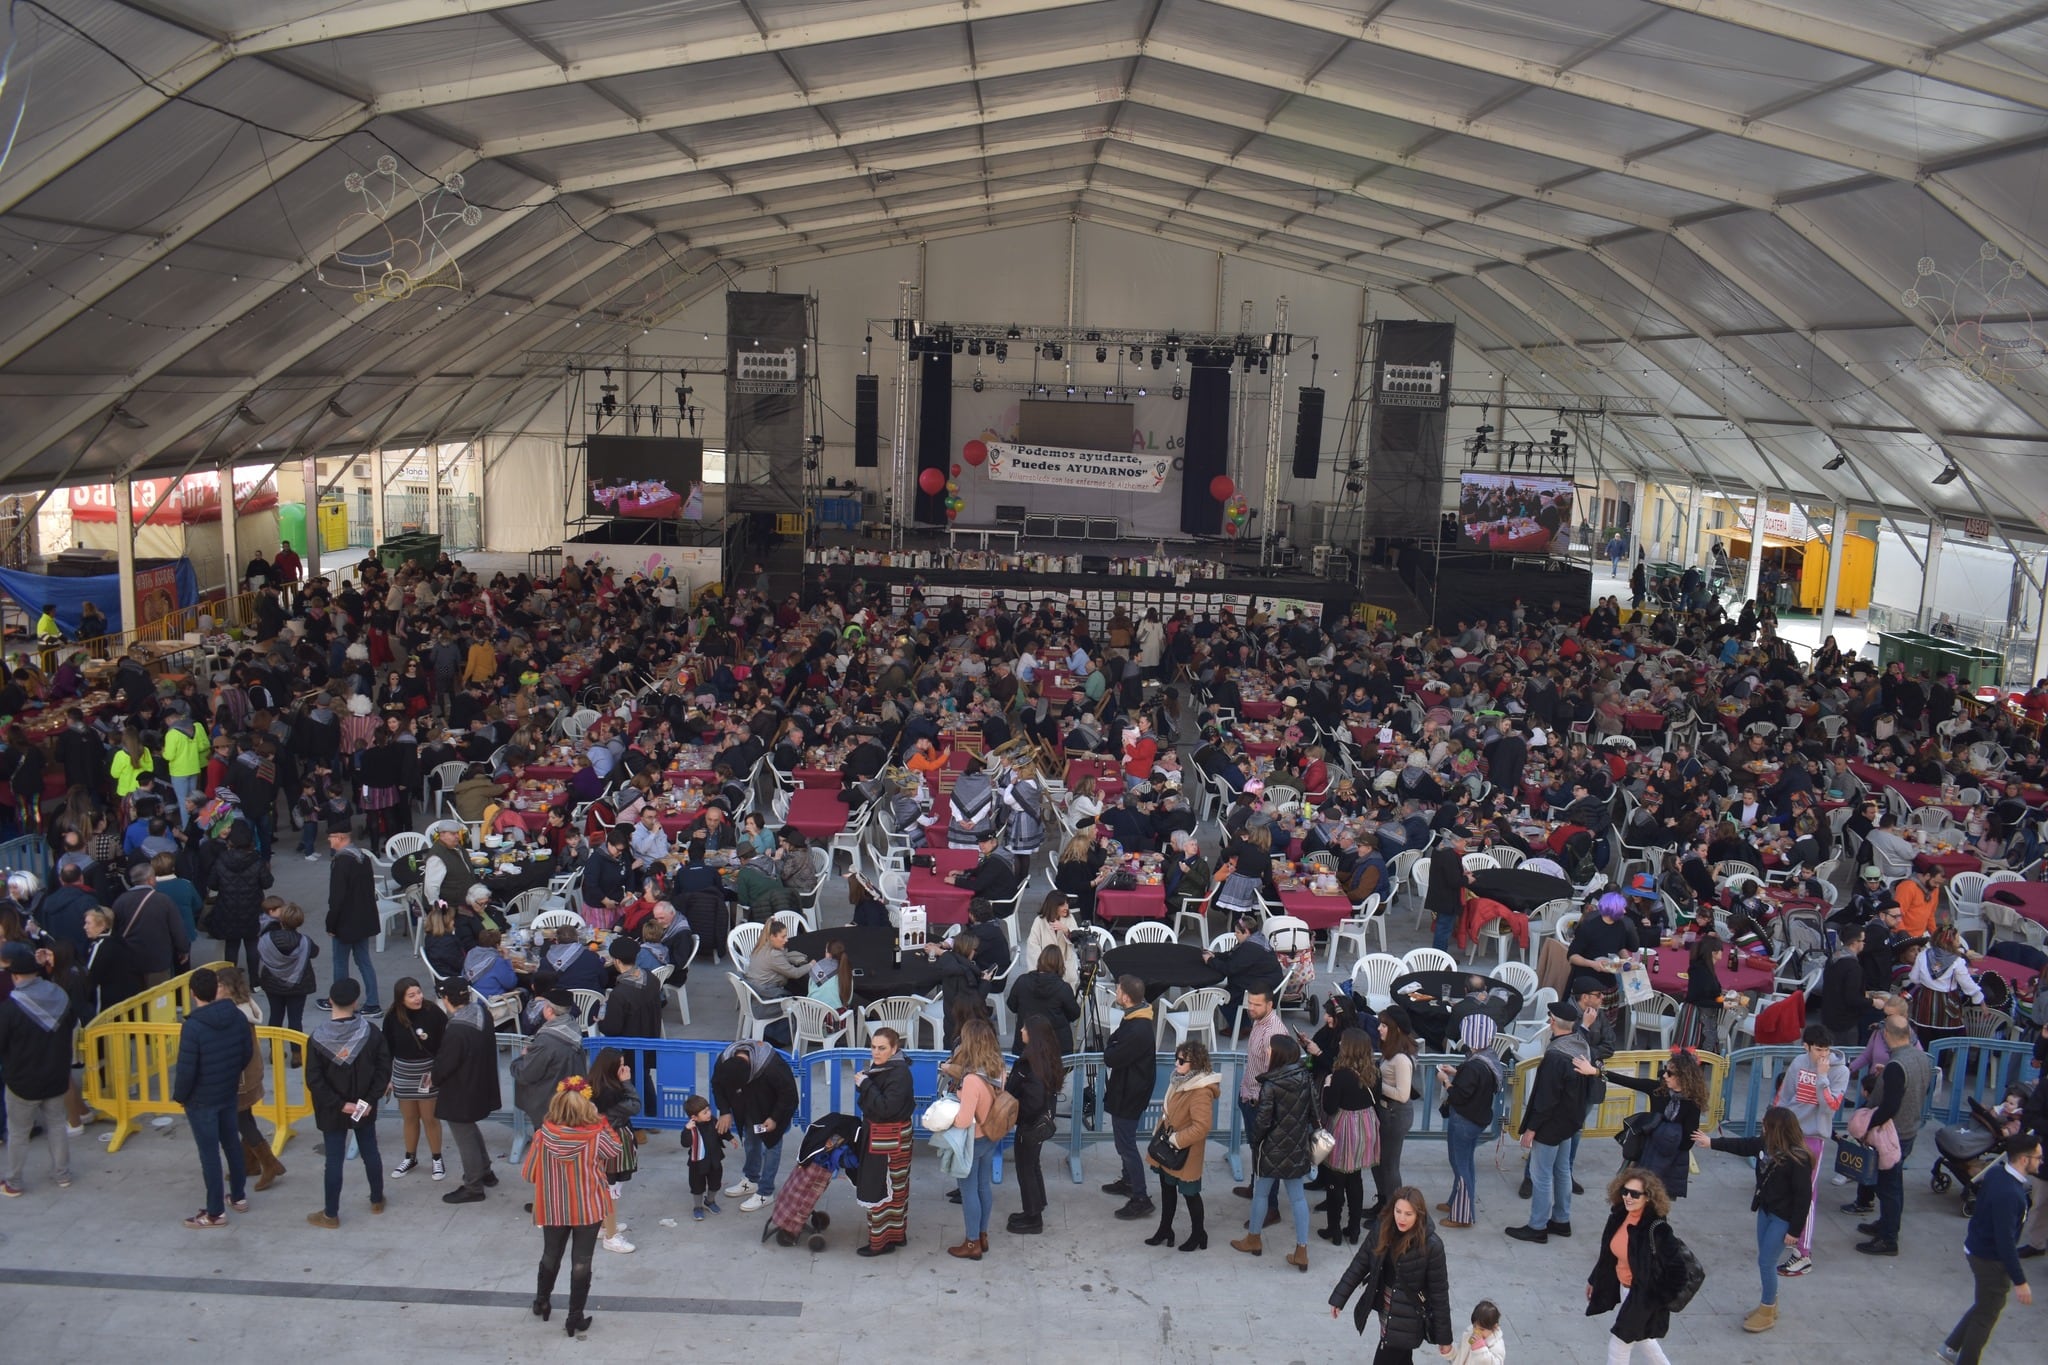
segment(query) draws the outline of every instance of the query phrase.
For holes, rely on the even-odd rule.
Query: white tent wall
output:
[[[1929,603],[1928,622],[1944,614],[1960,625],[2002,636],[2006,624],[2014,566],[2014,557],[2001,546],[1970,543],[1952,526],[1944,537],[1939,555],[1934,601]],[[1919,608],[1924,572],[1890,525],[1879,531],[1873,604],[1889,610],[1897,621],[1909,623]],[[1922,527],[1907,527],[1915,536],[1915,548],[1924,551],[1925,543]],[[2024,612],[2030,622],[2035,612],[2028,604]]]
[[[223,564],[219,521],[179,525],[149,524],[138,529],[135,539],[136,558],[190,558],[200,594],[219,591],[240,592],[240,583],[229,584],[230,577],[239,580],[241,565],[246,564],[258,548],[274,554],[279,542],[279,519],[275,508],[237,517],[236,542],[241,563],[230,569]],[[117,523],[71,520],[71,543],[79,547],[116,551]]]
[[[565,448],[562,434],[488,435],[480,443],[483,451],[482,504],[484,545],[489,551],[516,552],[559,544],[567,536],[564,492]]]

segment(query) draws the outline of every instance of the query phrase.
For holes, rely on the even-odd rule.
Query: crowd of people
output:
[[[326,1161],[317,1228],[338,1228],[348,1161],[362,1160],[373,1215],[396,1179],[452,1180],[445,1203],[485,1203],[500,1180],[478,1126],[504,1109],[496,1034],[523,1033],[511,1093],[544,1247],[532,1311],[545,1320],[566,1252],[571,1334],[586,1327],[595,1250],[632,1251],[617,1205],[637,1168],[652,1080],[631,1039],[662,1036],[665,997],[742,922],[766,921],[740,970],[761,1014],[688,1101],[681,1145],[697,1222],[735,1201],[793,1238],[832,1172],[858,1185],[870,1258],[906,1245],[915,1124],[924,1121],[964,1220],[955,1259],[990,1256],[995,1153],[1009,1142],[1021,1204],[1005,1232],[1041,1234],[1048,1204],[1040,1153],[1056,1131],[1075,1053],[1114,1141],[1116,1218],[1156,1224],[1149,1245],[1208,1249],[1204,1165],[1233,1103],[1252,1156],[1238,1254],[1263,1257],[1266,1228],[1292,1223],[1282,1263],[1306,1273],[1314,1240],[1353,1250],[1330,1304],[1378,1319],[1376,1360],[1503,1358],[1504,1328],[1491,1302],[1454,1314],[1446,1250],[1479,1221],[1475,1149],[1503,1114],[1517,1040],[1480,1007],[1433,1027],[1454,1057],[1421,1063],[1426,1021],[1342,987],[1323,991],[1313,1033],[1283,1021],[1294,957],[1264,933],[1283,877],[1322,877],[1369,912],[1419,878],[1436,946],[1468,946],[1481,923],[1528,924],[1467,875],[1473,853],[1577,887],[1578,927],[1543,944],[1554,1002],[1528,1011],[1548,1032],[1510,1131],[1528,1152],[1526,1211],[1506,1232],[1532,1245],[1570,1237],[1581,1135],[1608,1085],[1643,1091],[1585,1286],[1589,1314],[1612,1313],[1610,1359],[1648,1359],[1721,1248],[1689,1248],[1674,1215],[1697,1146],[1754,1159],[1760,1303],[1743,1326],[1772,1330],[1782,1283],[1809,1272],[1827,1146],[1847,1113],[1877,1153],[1848,1206],[1874,1214],[1858,1252],[1898,1254],[1904,1174],[1935,1072],[1926,1047],[1963,1032],[1963,1009],[1997,1009],[2013,1037],[2038,1038],[2040,952],[2021,940],[1967,945],[1952,860],[2038,871],[2048,682],[2011,707],[1976,708],[1951,681],[1877,669],[1826,648],[1802,662],[1760,613],[1527,606],[1414,637],[1346,622],[1152,612],[1100,621],[1052,599],[975,608],[915,590],[901,615],[858,578],[822,578],[779,602],[757,588],[685,605],[674,585],[569,563],[556,578],[479,577],[446,560],[340,583],[263,580],[250,638],[207,641],[208,670],[166,683],[130,655],[93,691],[78,657],[15,667],[0,765],[16,830],[48,841],[50,876],[14,871],[1,906],[0,1078],[7,1090],[7,1197],[25,1193],[30,1131],[41,1126],[58,1187],[71,1182],[66,1143],[90,1122],[74,1061],[81,1024],[149,987],[190,972],[175,1091],[200,1151],[205,1203],[186,1225],[218,1229],[285,1172],[254,1114],[269,1084],[256,1025],[289,1027]],[[819,903],[817,841],[777,815],[776,793],[802,769],[834,771],[850,823],[872,818],[889,846],[970,848],[968,925],[931,953],[949,1111],[919,1113],[902,1032],[873,1028],[848,1127],[794,1129],[801,1088],[782,1050],[798,998],[843,1021],[863,1002],[844,940],[799,953],[777,912]],[[1161,1067],[1158,982],[1104,978],[1108,1019],[1094,1019],[1095,928],[1137,856],[1151,859],[1168,905],[1232,932],[1199,948],[1247,1025],[1235,1071],[1192,1036]],[[2048,1112],[2039,1087],[2015,1095],[1965,1241],[1978,1299],[1947,1345],[1974,1361],[2009,1291],[2028,1302],[2024,1259],[2048,1244],[2048,1217],[2028,1214]],[[1756,1014],[1718,975],[1805,954],[1816,964],[1803,1048],[1748,1139],[1711,1133],[1705,1055]],[[1661,947],[1691,964],[1672,1054],[1655,1079],[1603,1065],[1633,1031],[1624,981]],[[415,886],[423,969],[380,996],[371,950],[397,887]],[[1440,1203],[1403,1176],[1402,1153],[1433,1078],[1452,1172]],[[846,877],[849,929],[900,928],[904,894],[858,856]],[[273,862],[295,828],[300,856],[329,863],[323,919],[275,891]],[[579,925],[536,937],[516,897],[572,873]],[[1879,796],[1905,787],[1965,809],[1953,827],[1904,822]],[[510,875],[471,859],[483,842],[545,857]],[[377,1119],[395,1103],[403,1153],[386,1161]],[[428,847],[396,860],[378,854],[424,822]],[[621,1041],[591,1057],[586,1027]],[[1034,865],[1055,889],[1025,892]]]

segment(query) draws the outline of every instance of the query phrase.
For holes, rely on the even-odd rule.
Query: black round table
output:
[[[1217,986],[1224,982],[1224,974],[1202,958],[1203,950],[1193,946],[1174,943],[1129,944],[1109,951],[1103,955],[1103,970],[1113,978],[1132,974],[1144,981],[1148,1000],[1154,1000],[1170,989],[1188,989]]]
[[[1475,972],[1433,970],[1407,973],[1395,979],[1389,991],[1392,1000],[1404,1008],[1419,1035],[1434,1052],[1449,1052],[1457,1022],[1472,1013],[1483,1013],[1501,1029],[1510,1027],[1526,1003],[1520,991],[1504,982]],[[1431,997],[1425,1001],[1412,998],[1415,992]]]
[[[1548,901],[1573,898],[1573,886],[1568,880],[1543,873],[1528,871],[1518,868],[1484,868],[1470,875],[1469,884],[1475,895],[1499,902],[1526,916]]]
[[[520,854],[518,868],[511,872],[498,872],[495,861],[482,882],[491,890],[494,900],[502,904],[528,889],[547,886],[558,865],[553,857],[536,861]]]
[[[928,995],[938,988],[941,974],[935,962],[921,949],[899,956],[896,950],[896,931],[891,927],[849,925],[793,935],[787,943],[790,950],[815,960],[822,957],[830,941],[843,942],[855,973],[853,984],[855,1003],[866,1004],[894,995]]]

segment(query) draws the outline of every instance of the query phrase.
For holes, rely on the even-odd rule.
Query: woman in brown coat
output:
[[[1147,1153],[1147,1163],[1158,1171],[1162,1187],[1160,1226],[1146,1244],[1156,1246],[1173,1244],[1172,1224],[1177,1201],[1185,1197],[1191,1221],[1191,1233],[1177,1248],[1184,1252],[1207,1248],[1201,1181],[1207,1136],[1213,1125],[1222,1078],[1211,1069],[1208,1049],[1198,1041],[1184,1041],[1176,1051],[1174,1068],[1164,1100],[1160,1129],[1172,1146],[1185,1153],[1185,1159],[1176,1168],[1164,1165]]]

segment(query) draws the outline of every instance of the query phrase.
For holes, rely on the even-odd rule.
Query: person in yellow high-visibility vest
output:
[[[41,669],[46,676],[55,670],[57,660],[57,645],[63,640],[63,630],[55,618],[53,605],[45,604],[35,625],[35,633],[40,649]]]

